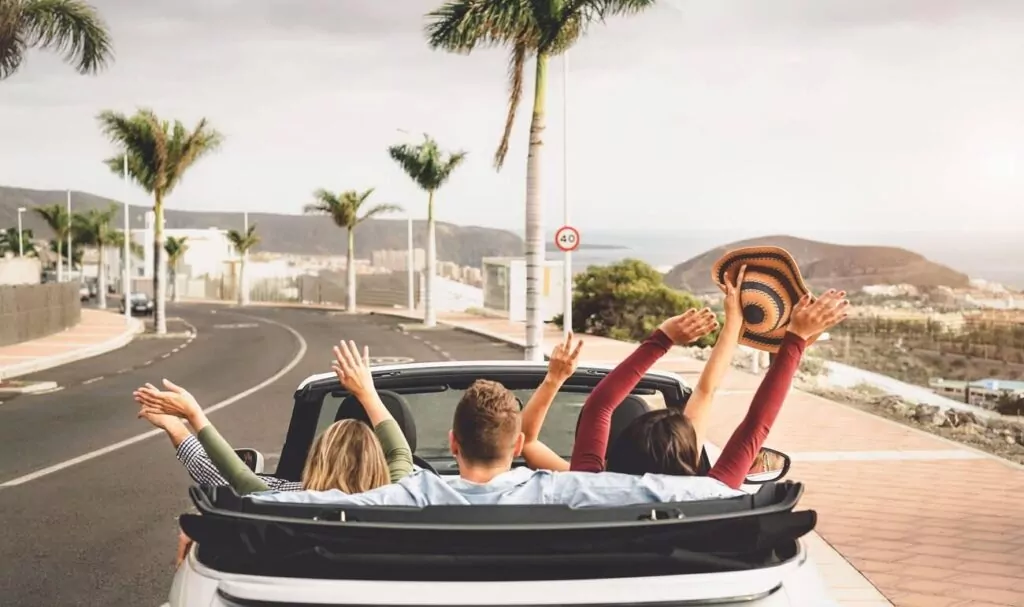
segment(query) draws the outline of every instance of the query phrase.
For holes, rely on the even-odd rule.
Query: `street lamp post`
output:
[[[568,133],[569,75],[569,54],[567,50],[563,55],[563,215],[563,225],[570,226],[569,175],[568,147],[569,141]],[[572,330],[573,323],[572,312],[573,282],[572,259],[572,251],[565,251],[563,265],[563,333],[567,336]]]
[[[68,227],[67,238],[67,248],[68,270],[67,275],[69,283],[71,280],[71,273],[73,269],[72,237],[71,222],[72,222],[71,207],[71,191],[67,189],[67,201],[66,203]]]
[[[415,287],[414,251],[413,228],[413,218],[411,213],[407,213],[407,306],[410,311],[415,310],[415,295],[414,293]],[[406,135],[410,134],[407,130],[398,128],[397,131]]]
[[[124,307],[124,312],[126,323],[131,324],[130,291],[131,280],[130,233],[130,209],[127,199],[129,181],[128,168],[128,156],[126,151],[123,158],[123,179],[125,187],[125,200],[123,204],[124,228],[123,249],[122,254],[123,258],[122,295]]]
[[[17,210],[17,225],[18,235],[19,257],[24,257],[23,229],[22,216],[26,209],[25,207],[18,207]]]

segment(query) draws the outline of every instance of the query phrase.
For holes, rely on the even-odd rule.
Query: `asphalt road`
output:
[[[295,388],[307,376],[329,370],[330,349],[341,337],[369,345],[373,357],[409,357],[418,362],[455,359],[520,359],[519,350],[450,328],[404,334],[397,327],[401,320],[382,316],[357,316],[290,308],[252,308],[241,311],[225,306],[168,305],[168,315],[183,320],[168,327],[173,332],[194,326],[195,338],[141,339],[116,352],[35,375],[29,379],[56,381],[63,389],[49,394],[20,396],[0,404],[0,605],[27,606],[157,606],[166,600],[171,578],[176,537],[176,517],[190,506],[186,490],[190,482],[164,435],[151,437],[111,450],[112,446],[153,429],[137,418],[130,392],[141,384],[167,378],[189,389],[206,407],[261,384],[293,363],[291,369],[263,388],[212,414],[211,419],[235,447],[254,446],[268,456],[267,469],[273,469],[285,434]],[[46,474],[25,481],[27,475],[50,469]]]

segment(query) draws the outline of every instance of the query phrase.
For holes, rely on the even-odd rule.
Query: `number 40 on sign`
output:
[[[564,252],[570,252],[578,249],[580,242],[580,238],[579,231],[575,228],[571,226],[563,226],[556,231],[555,236],[555,243],[558,249]]]

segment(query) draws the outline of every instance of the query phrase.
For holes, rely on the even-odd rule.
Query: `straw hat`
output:
[[[779,247],[767,246],[756,246],[729,251],[712,266],[712,280],[724,290],[726,283],[734,281],[737,273],[743,265],[747,266],[740,295],[743,308],[744,324],[739,343],[763,351],[777,353],[787,329],[793,308],[804,295],[810,292],[803,280],[796,261],[788,251]]]

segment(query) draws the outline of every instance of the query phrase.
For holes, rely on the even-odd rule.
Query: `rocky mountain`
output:
[[[249,213],[249,222],[256,224],[262,243],[253,250],[279,253],[317,255],[344,255],[346,247],[345,231],[339,228],[327,217],[262,213]],[[510,231],[437,222],[436,228],[438,259],[468,266],[479,266],[484,256],[520,256],[523,250],[523,240]],[[407,245],[407,221],[403,219],[375,219],[363,223],[356,230],[356,256],[369,259],[371,251],[383,249],[405,249]],[[41,191],[0,186],[0,229],[17,225],[17,208],[66,203],[66,193],[62,191]],[[243,215],[237,212],[175,210],[171,204],[166,211],[166,228],[202,228],[243,229]],[[120,202],[87,193],[72,191],[72,211],[104,207],[117,202],[119,213],[114,225],[123,226]],[[52,234],[39,217],[30,211],[23,215],[24,227],[32,229],[37,237],[50,238]],[[414,247],[426,248],[426,221],[413,221]],[[130,206],[130,224],[133,229],[144,227],[144,214],[150,207]]]
[[[781,235],[775,235],[735,242],[717,247],[673,267],[664,277],[668,285],[697,293],[717,292],[718,288],[711,279],[711,267],[726,251],[756,245],[783,247],[795,257],[806,282],[816,288],[834,287],[849,290],[876,284],[910,284],[923,288],[939,286],[964,287],[968,285],[968,276],[943,265],[935,263],[918,254],[896,247],[838,245]]]

